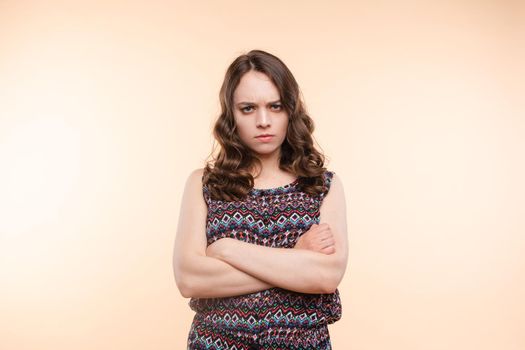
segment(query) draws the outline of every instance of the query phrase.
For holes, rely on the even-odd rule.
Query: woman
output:
[[[341,319],[341,305],[337,288],[345,271],[347,260],[346,208],[342,183],[335,173],[324,168],[324,156],[314,148],[312,134],[315,125],[304,109],[297,82],[283,61],[271,54],[258,49],[237,57],[228,68],[220,93],[222,112],[214,126],[214,135],[220,146],[217,156],[203,168],[193,171],[187,180],[182,202],[174,253],[174,268],[176,283],[183,297],[191,298],[190,307],[196,312],[188,337],[188,349],[332,349],[327,325]]]

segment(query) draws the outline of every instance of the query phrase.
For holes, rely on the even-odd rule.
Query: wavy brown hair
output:
[[[325,156],[314,147],[312,134],[314,130],[314,123],[307,113],[300,95],[300,89],[293,75],[284,63],[277,57],[267,52],[260,50],[253,50],[236,58],[227,69],[220,93],[221,112],[214,126],[213,134],[220,147],[218,154],[208,161],[204,169],[203,184],[207,185],[211,198],[229,201],[236,200],[243,200],[254,186],[254,178],[251,172],[255,165],[261,166],[261,162],[253,151],[243,143],[237,133],[233,114],[234,108],[233,95],[243,75],[252,70],[266,74],[276,86],[280,94],[280,100],[289,117],[286,137],[281,146],[279,169],[295,174],[298,180],[297,185],[302,191],[312,195],[317,195],[326,191],[323,179]]]

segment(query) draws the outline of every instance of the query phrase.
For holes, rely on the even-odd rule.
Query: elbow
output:
[[[186,298],[190,298],[194,297],[194,288],[193,283],[191,283],[192,278],[182,271],[175,269],[174,273],[176,285],[182,297]]]
[[[177,286],[180,293],[182,297],[187,298],[192,298],[194,293],[193,292],[191,286],[186,282],[188,281],[177,281]]]
[[[193,279],[189,278],[185,278],[183,279],[178,281],[177,284],[178,289],[182,297],[187,298],[198,298],[203,297],[203,293],[201,292],[197,286],[197,285]]]
[[[323,282],[321,287],[323,295],[324,294],[330,294],[335,293],[344,275],[345,270],[343,266],[340,268],[334,269],[330,271],[327,271],[323,279],[322,280]]]
[[[199,298],[206,293],[206,283],[198,269],[195,268],[195,263],[191,264],[190,265],[187,260],[183,263],[174,262],[173,268],[176,285],[182,297],[187,298]]]
[[[335,292],[339,283],[333,274],[325,273],[321,273],[317,275],[317,277],[310,280],[307,286],[298,291],[303,293],[324,294],[330,294]]]
[[[328,280],[323,284],[322,289],[322,294],[330,294],[335,293],[335,292],[337,289],[338,285],[339,284],[332,280]]]
[[[313,282],[307,287],[303,290],[299,290],[304,293],[323,294],[330,294],[335,292],[337,288],[337,283],[336,283],[330,279],[326,278],[324,279],[319,279],[315,281],[311,281]]]
[[[182,297],[187,298],[201,298],[206,297],[208,290],[206,287],[206,285],[202,279],[200,279],[198,275],[187,273],[175,273],[176,284],[178,289]]]

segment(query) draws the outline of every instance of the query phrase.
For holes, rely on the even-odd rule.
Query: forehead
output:
[[[243,75],[238,85],[235,90],[233,95],[234,103],[245,102],[262,102],[279,100],[280,96],[279,92],[276,86],[266,74],[252,70]]]

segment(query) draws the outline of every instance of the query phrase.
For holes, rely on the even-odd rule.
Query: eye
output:
[[[254,107],[252,106],[247,106],[242,108],[241,107],[241,111],[245,113],[248,113],[252,110],[248,110],[246,109],[251,109]]]
[[[280,104],[272,104],[271,106],[273,109],[280,110],[282,109],[282,105]]]

